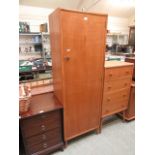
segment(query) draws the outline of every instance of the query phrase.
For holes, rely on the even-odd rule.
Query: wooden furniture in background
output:
[[[26,113],[20,116],[20,129],[24,145],[25,150],[27,155],[37,154],[38,155],[45,155],[50,153],[58,149],[63,149],[64,145],[63,137],[63,133],[62,112],[62,106],[58,101],[53,95],[53,93],[47,93],[38,95],[32,97],[31,105],[30,106],[30,110]]]
[[[63,105],[64,107],[64,137],[65,141],[66,141],[92,130],[97,130],[100,126],[100,120],[102,99],[103,71],[105,52],[105,47],[107,27],[107,15],[96,14],[90,13],[86,13],[61,9],[57,9],[56,11],[52,13],[49,17],[49,25],[51,38],[52,56],[53,78],[54,94]]]
[[[134,64],[133,77],[132,79],[135,81],[135,57],[126,57],[125,60],[125,62],[130,62]]]
[[[131,85],[130,98],[129,99],[128,108],[125,112],[124,119],[129,121],[130,120],[136,119],[135,118],[135,85],[134,81]]]
[[[135,26],[131,26],[129,32],[129,38],[128,45],[133,46],[132,54],[133,53],[135,53]]]
[[[102,118],[104,118],[104,117],[118,113],[122,111],[125,113],[125,111],[128,107],[128,102],[130,93],[130,89],[132,81],[133,68],[133,64],[131,63],[124,62],[118,61],[106,61],[105,64],[105,70],[104,89],[103,93],[102,112]]]

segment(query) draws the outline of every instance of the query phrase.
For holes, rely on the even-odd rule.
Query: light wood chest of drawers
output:
[[[131,63],[115,61],[106,61],[105,64],[105,73],[103,94],[102,109],[102,118],[106,117],[107,116],[115,114],[119,112],[124,111],[126,110],[128,106],[128,102],[130,93],[130,89],[132,81],[133,68],[133,64]]]

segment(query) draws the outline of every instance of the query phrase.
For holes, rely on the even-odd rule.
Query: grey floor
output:
[[[135,121],[125,122],[122,121],[122,120],[115,116],[108,118],[102,128],[102,133],[97,135],[94,131],[85,135],[79,137],[75,139],[70,142],[69,143],[67,147],[64,151],[58,151],[50,155],[134,155],[135,153]]]

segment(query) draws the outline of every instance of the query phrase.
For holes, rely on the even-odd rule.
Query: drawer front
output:
[[[22,124],[23,128],[30,128],[35,126],[38,125],[42,124],[42,122],[46,122],[50,120],[53,121],[58,120],[56,119],[60,119],[61,113],[61,111],[59,110],[51,112],[41,114],[30,118],[24,119]]]
[[[53,146],[60,143],[60,140],[59,139],[56,139],[52,140],[46,141],[36,145],[31,146],[30,145],[27,149],[29,153],[30,154],[37,153],[35,152],[43,151],[43,150]]]
[[[131,84],[131,82],[132,78],[130,77],[122,79],[120,79],[111,81],[105,82],[104,87],[104,93],[110,93],[114,91],[116,91],[120,89],[126,88],[130,88]]]
[[[126,109],[128,105],[128,102],[130,89],[125,89],[112,93],[105,93],[104,95],[102,109],[102,115],[106,115],[114,113],[117,111],[121,110],[122,109]]]
[[[133,66],[128,66],[126,67],[112,68],[105,69],[105,81],[109,81],[121,78],[128,77],[132,77],[133,70]]]
[[[26,139],[26,143],[29,147],[35,145],[40,144],[38,143],[43,143],[50,140],[55,140],[56,139],[60,141],[62,141],[62,129],[61,128],[57,128],[52,130],[51,130],[42,134],[36,135],[38,136],[33,136],[29,138]]]
[[[54,129],[60,127],[61,127],[61,121],[62,123],[61,117],[61,113],[57,113],[56,115],[56,112],[53,118],[52,116],[45,119],[43,118],[42,120],[39,115],[39,119],[38,117],[30,120],[27,120],[26,124],[24,119],[22,122],[22,125],[21,125],[23,133],[24,133],[24,137],[30,137],[35,135],[44,133],[52,129]],[[36,122],[34,121],[35,119],[36,121]]]

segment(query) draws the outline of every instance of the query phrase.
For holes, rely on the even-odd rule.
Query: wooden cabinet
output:
[[[61,9],[57,9],[56,11],[49,16],[50,33],[51,37],[52,57],[53,76],[54,94],[58,99],[64,106],[64,137],[66,141],[71,139],[77,136],[92,130],[98,129],[100,125],[101,106],[102,100],[102,87],[103,71],[105,52],[105,48],[107,20],[107,15],[103,15],[90,13],[86,13]]]
[[[135,26],[131,26],[130,28],[129,35],[129,43],[128,44],[132,46],[135,46]]]
[[[128,102],[130,93],[130,88],[132,80],[133,66],[133,64],[131,63],[115,61],[106,61],[105,64],[105,70],[104,89],[103,93],[102,112],[102,118],[126,110],[128,106]]]
[[[125,60],[126,62],[130,62],[134,64],[133,77],[134,78],[132,78],[134,82],[135,80],[135,57],[126,57]]]
[[[27,155],[37,154],[38,155],[45,155],[54,151],[57,149],[62,149],[64,145],[63,136],[62,115],[62,107],[53,95],[53,93],[45,93],[47,94],[42,94],[34,96],[32,99],[30,109],[26,114],[21,115],[20,122],[20,128],[21,134],[24,144],[25,150]]]

